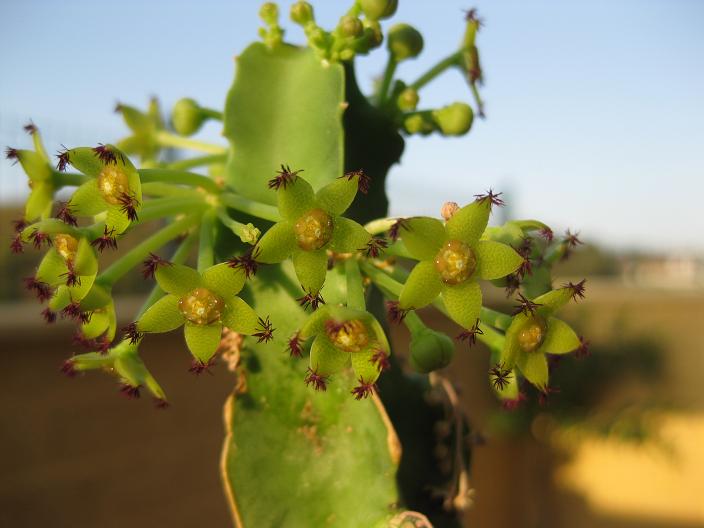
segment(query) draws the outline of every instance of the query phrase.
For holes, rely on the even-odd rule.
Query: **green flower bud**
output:
[[[398,0],[361,0],[360,5],[363,12],[366,17],[373,20],[378,20],[391,17],[396,11],[398,4]]]
[[[314,20],[314,13],[312,5],[307,2],[303,1],[298,1],[291,6],[290,11],[290,16],[291,20],[300,25],[305,25],[310,22]]]
[[[440,109],[433,111],[433,118],[443,135],[450,136],[460,136],[466,134],[470,129],[472,125],[474,115],[471,107],[464,103],[457,102]]]
[[[375,48],[379,47],[383,41],[383,35],[380,24],[376,21],[364,20],[363,24],[364,28],[364,38],[359,40],[358,51],[362,53],[366,53]]]
[[[409,58],[414,58],[419,55],[423,48],[423,37],[416,29],[409,25],[403,24],[397,24],[391,27],[388,33],[387,46],[394,59],[399,62]]]
[[[399,95],[397,99],[397,104],[400,110],[405,111],[411,111],[415,110],[419,101],[419,97],[418,93],[415,89],[408,87],[403,90]]]
[[[191,136],[199,130],[206,118],[200,107],[196,101],[190,98],[182,98],[176,102],[173,108],[171,118],[173,128],[179,134],[185,136]]]
[[[278,20],[278,7],[275,3],[271,2],[265,2],[261,7],[259,13],[260,18],[268,25],[276,25]]]
[[[423,326],[412,333],[410,348],[410,362],[413,368],[422,373],[426,373],[446,367],[450,362],[454,355],[455,347],[453,341],[446,335]]]
[[[415,114],[405,118],[403,124],[404,130],[410,134],[416,134],[427,135],[431,133],[435,130],[435,124],[430,115],[426,114]]]
[[[352,38],[357,37],[363,33],[364,29],[363,25],[359,18],[350,15],[346,15],[341,18],[339,24],[339,28],[341,33],[344,37],[348,37]]]

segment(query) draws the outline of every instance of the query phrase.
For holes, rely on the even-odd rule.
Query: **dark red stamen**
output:
[[[391,227],[388,232],[390,237],[392,241],[396,242],[401,233],[400,234],[401,229],[406,230],[410,230],[410,227],[408,219],[400,218],[395,221],[395,222]]]
[[[515,310],[513,311],[512,315],[516,315],[522,313],[527,316],[531,316],[535,315],[535,310],[543,304],[536,303],[526,298],[523,294],[519,293],[518,296],[519,304],[514,306]]]
[[[512,399],[503,400],[502,405],[503,409],[509,411],[515,411],[521,404],[523,402],[527,399],[525,394],[523,392],[519,392],[518,396],[516,398]]]
[[[57,152],[56,157],[58,161],[57,161],[56,169],[62,172],[65,171],[67,167],[70,163],[69,156],[69,150],[65,147],[62,146],[64,150]]]
[[[46,323],[49,324],[55,323],[57,316],[56,312],[55,312],[48,308],[45,308],[41,313],[42,316]]]
[[[197,376],[201,375],[204,371],[211,376],[215,374],[210,370],[215,364],[215,356],[212,356],[207,363],[201,361],[196,359],[193,359],[189,368],[187,371]]]
[[[564,252],[562,256],[562,260],[566,260],[571,256],[572,250],[583,243],[578,237],[579,233],[573,233],[568,229],[566,232],[565,237],[563,241],[564,247]]]
[[[489,371],[489,375],[491,384],[497,391],[501,391],[505,389],[509,384],[513,376],[511,370],[504,367],[505,366],[501,363],[492,367]]]
[[[107,146],[102,144],[98,144],[98,146],[92,149],[93,153],[97,156],[104,165],[117,164],[117,157],[115,153],[111,148]]]
[[[170,406],[169,402],[164,399],[160,398],[154,398],[154,402],[155,408],[159,409],[160,410],[165,410],[169,408]]]
[[[361,169],[357,170],[348,172],[343,175],[338,177],[338,179],[347,178],[350,182],[354,177],[358,177],[358,191],[364,194],[368,193],[371,181],[371,178]]]
[[[80,276],[75,272],[73,265],[73,261],[67,261],[67,272],[60,274],[61,277],[65,277],[65,282],[66,286],[71,287],[80,286],[81,282]]]
[[[398,301],[387,301],[386,304],[388,318],[390,322],[398,324],[402,322],[407,314],[411,309],[401,309]]]
[[[124,192],[118,197],[118,201],[120,205],[120,211],[127,216],[130,222],[134,222],[138,220],[138,215],[137,210],[140,206],[140,202],[136,198],[134,195]]]
[[[5,154],[6,159],[11,160],[13,160],[13,165],[14,165],[19,161],[20,155],[19,150],[10,147],[6,147]]]
[[[319,291],[315,293],[304,288],[305,295],[301,297],[296,299],[301,306],[306,310],[310,308],[314,311],[318,308],[320,304],[325,304],[325,302]]]
[[[53,290],[48,283],[43,282],[38,280],[34,277],[27,277],[23,279],[25,286],[25,288],[34,293],[40,302],[44,302],[51,298],[53,294]]]
[[[35,249],[40,249],[44,243],[48,247],[52,246],[52,241],[48,234],[40,232],[38,229],[34,229],[29,237]]]
[[[66,359],[62,364],[60,368],[60,372],[69,377],[72,378],[76,376],[78,372],[75,368],[75,362],[71,359]]]
[[[91,246],[96,247],[101,253],[107,248],[114,250],[118,249],[117,248],[117,241],[114,235],[115,230],[114,228],[110,229],[106,225],[104,228],[103,235],[102,235],[91,242]]]
[[[143,261],[143,265],[142,274],[145,279],[153,279],[156,271],[160,266],[170,266],[173,264],[168,261],[153,253],[150,253],[148,257]]]
[[[490,189],[484,194],[473,195],[477,203],[483,204],[488,201],[490,205],[503,206],[506,204],[500,197],[503,193],[501,192],[494,194],[492,189]]]
[[[12,253],[17,254],[24,252],[24,244],[21,235],[17,233],[13,239],[10,244],[10,249]]]
[[[302,340],[298,331],[288,340],[287,348],[290,354],[290,357],[295,358],[302,358]]]
[[[71,209],[70,202],[59,202],[59,208],[55,216],[58,219],[71,226],[76,227],[78,224],[77,218],[74,215]]]
[[[316,391],[326,391],[328,379],[327,377],[319,375],[316,370],[314,371],[309,366],[306,375],[304,379],[304,383],[308,386],[312,385]]]
[[[590,347],[590,341],[586,340],[583,336],[579,336],[580,343],[578,347],[575,351],[575,354],[577,358],[581,359],[589,356],[591,353],[589,349]]]
[[[365,382],[361,376],[358,380],[358,385],[352,389],[351,394],[353,394],[356,400],[365,399],[373,395],[377,390],[376,383],[371,383]]]
[[[25,219],[21,218],[20,219],[14,220],[11,222],[13,226],[13,229],[15,233],[20,233],[29,225]]]
[[[546,227],[541,229],[538,233],[541,237],[545,239],[549,244],[553,241],[554,235],[553,231],[548,227]]]
[[[546,406],[549,402],[550,395],[553,394],[560,393],[560,389],[556,387],[551,387],[547,386],[540,392],[539,399],[539,406]]]
[[[128,383],[120,383],[119,393],[128,399],[138,399],[140,396],[140,386],[134,386]]]
[[[72,302],[61,310],[61,317],[71,319],[82,324],[89,323],[91,316],[91,312],[86,312],[81,310],[79,302]]]
[[[514,273],[515,274],[510,274],[505,277],[506,285],[505,284],[506,298],[510,297],[520,288],[521,284],[520,279],[518,275]]]
[[[268,315],[265,320],[259,316],[258,320],[257,327],[260,330],[252,335],[258,338],[257,342],[260,343],[262,342],[267,343],[273,339],[273,332],[275,331],[269,317]]]
[[[456,338],[461,341],[467,341],[470,348],[471,347],[476,344],[477,335],[482,335],[485,333],[479,328],[480,322],[478,318],[471,328],[460,333]]]
[[[381,253],[388,247],[388,241],[383,237],[377,237],[373,237],[367,242],[366,247],[358,249],[358,251],[362,252],[366,257],[371,258],[378,258]]]
[[[137,344],[142,338],[144,334],[138,330],[137,322],[133,322],[121,329],[125,338],[129,340],[131,344]]]
[[[576,284],[569,282],[562,287],[571,289],[571,293],[572,299],[576,302],[585,297],[585,293],[586,287],[585,288],[586,278]]]
[[[260,252],[260,250],[257,246],[249,249],[245,254],[231,258],[227,262],[228,266],[235,269],[240,269],[244,272],[247,279],[255,275],[259,264],[256,262],[256,258]]]
[[[268,185],[269,189],[279,190],[281,188],[286,189],[287,185],[292,184],[297,178],[299,173],[304,171],[302,170],[292,171],[288,165],[283,165],[282,163],[280,171],[277,172],[277,176],[269,180]]]
[[[38,129],[34,123],[30,120],[27,124],[23,126],[24,131],[31,135],[32,135],[38,132]]]
[[[370,363],[374,364],[379,372],[389,369],[391,365],[389,359],[388,355],[385,351],[380,349],[376,349],[370,359]]]

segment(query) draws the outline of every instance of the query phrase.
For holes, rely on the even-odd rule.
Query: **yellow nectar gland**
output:
[[[64,234],[58,234],[54,237],[53,244],[57,252],[67,261],[73,260],[76,254],[78,245],[78,240],[70,235]]]
[[[326,329],[326,333],[333,344],[336,348],[349,352],[359,352],[367,347],[369,343],[369,335],[366,326],[361,320],[354,319],[342,323],[338,323],[334,321],[330,321]]]
[[[547,334],[547,324],[544,318],[536,315],[526,320],[518,334],[517,338],[520,348],[525,352],[533,352],[541,346]]]
[[[461,283],[468,279],[474,273],[477,264],[475,255],[471,248],[466,244],[458,240],[450,240],[444,244],[438,253],[435,259],[435,266],[440,276],[441,280],[447,284],[454,285]]]
[[[218,321],[224,308],[224,302],[221,298],[205,288],[197,288],[184,295],[179,301],[179,308],[184,317],[189,321],[198,325],[207,325]]]
[[[333,221],[330,215],[321,209],[312,209],[297,220],[294,227],[294,231],[297,243],[300,248],[307,251],[316,250],[322,247],[331,239],[333,231]]]
[[[128,177],[125,172],[115,165],[108,165],[102,169],[98,177],[98,188],[106,201],[114,205],[120,204],[120,197],[125,194],[129,194],[129,184]]]

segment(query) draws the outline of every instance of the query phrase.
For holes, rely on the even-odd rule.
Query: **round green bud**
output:
[[[196,101],[190,98],[182,98],[176,102],[173,108],[171,118],[173,128],[179,134],[185,136],[189,136],[195,133],[199,130],[206,118],[200,107]]]
[[[360,19],[354,16],[346,15],[341,18],[339,24],[339,28],[341,33],[344,37],[348,37],[352,38],[360,36],[363,33],[364,29],[363,25]]]
[[[419,55],[423,48],[423,37],[416,29],[409,25],[401,23],[393,26],[389,29],[387,39],[387,46],[394,59],[399,62],[409,58],[413,58]]]
[[[383,41],[383,33],[380,24],[375,21],[364,20],[364,31],[365,39],[368,45],[368,50],[379,47]]]
[[[413,368],[419,372],[426,373],[446,367],[450,362],[454,355],[455,347],[452,339],[446,335],[426,327],[423,327],[412,334],[410,346],[410,362]]]
[[[290,11],[290,16],[291,20],[300,25],[305,25],[310,22],[314,20],[314,13],[312,5],[307,2],[303,1],[298,1],[291,6]]]
[[[433,111],[433,118],[437,125],[443,135],[452,136],[460,136],[466,134],[470,129],[472,125],[474,115],[471,107],[464,103],[457,102],[440,109]]]
[[[268,25],[273,25],[277,24],[278,20],[278,7],[276,3],[270,2],[265,2],[261,7],[259,11],[259,15],[262,20]]]
[[[435,130],[435,125],[429,115],[425,114],[413,114],[415,115],[408,116],[404,119],[403,126],[405,131],[410,134],[416,134],[427,135],[431,133]]]
[[[395,12],[398,5],[398,0],[360,0],[360,5],[363,12],[366,17],[373,20],[378,20],[391,17]]]
[[[403,90],[399,95],[397,99],[397,104],[400,110],[405,111],[411,111],[415,110],[419,101],[419,96],[417,90],[409,87]]]

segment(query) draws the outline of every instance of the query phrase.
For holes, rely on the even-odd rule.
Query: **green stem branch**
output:
[[[236,194],[230,193],[224,193],[220,195],[220,201],[223,205],[247,214],[253,216],[274,222],[280,221],[281,219],[278,209],[273,206],[253,201]]]
[[[74,186],[79,186],[88,181],[89,177],[82,174],[74,173],[66,173],[58,171],[53,171],[53,179],[55,187]]]
[[[462,56],[462,51],[457,51],[441,60],[419,77],[416,81],[411,84],[410,87],[416,90],[420,89],[439,75],[449,68],[458,64]]]
[[[209,210],[203,217],[200,228],[197,268],[200,273],[214,264],[214,219],[213,212]]]
[[[366,304],[364,292],[364,287],[362,282],[362,278],[357,260],[352,258],[346,260],[345,265],[345,270],[347,286],[347,306],[354,309],[361,310],[366,310]]]
[[[181,170],[165,169],[140,169],[138,172],[142,182],[162,182],[189,185],[202,188],[212,193],[220,193],[220,188],[216,182],[208,177],[199,174]]]
[[[386,103],[387,96],[398,62],[394,58],[390,53],[379,88],[377,100],[377,106],[381,107]]]
[[[261,233],[260,230],[250,223],[245,225],[231,218],[223,207],[218,207],[216,213],[220,221],[224,225],[240,238],[243,243],[255,245]]]
[[[161,198],[147,201],[139,212],[139,218],[138,222],[142,224],[152,220],[182,214],[185,212],[193,213],[201,212],[210,206],[199,196],[192,196],[190,197],[173,197]]]
[[[175,161],[165,165],[164,168],[176,170],[183,170],[197,167],[206,166],[214,164],[222,163],[226,162],[227,154],[212,154],[210,155],[201,156]]]
[[[183,137],[164,131],[160,131],[156,133],[156,139],[159,144],[164,147],[172,147],[181,148],[199,151],[211,154],[223,154],[227,152],[227,148],[222,146],[203,142]]]
[[[99,275],[98,280],[109,288],[118,280],[147,257],[151,253],[156,251],[168,242],[177,237],[185,231],[186,231],[200,220],[200,215],[196,214],[172,223],[165,227],[136,246],[122,256]]]

